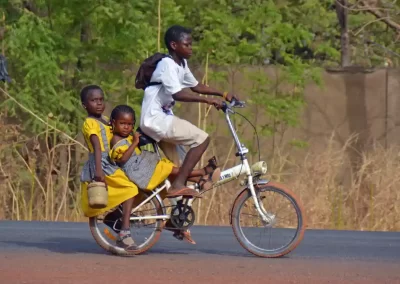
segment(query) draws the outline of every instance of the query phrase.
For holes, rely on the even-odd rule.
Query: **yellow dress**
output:
[[[166,180],[171,173],[175,165],[170,161],[166,159],[159,160],[158,156],[153,152],[143,152],[136,146],[135,151],[127,162],[122,167],[122,169],[131,181],[136,183],[141,189],[152,190]],[[116,160],[120,159],[127,150],[133,141],[133,137],[129,135],[129,137],[121,140],[111,149],[109,154],[111,161],[115,163]]]
[[[93,118],[87,118],[83,125],[82,130],[84,138],[89,149],[89,159],[86,163],[82,171],[81,178],[81,205],[83,212],[86,217],[90,217],[97,216],[106,212],[138,194],[138,188],[135,184],[131,182],[122,170],[116,166],[112,165],[109,160],[108,156],[110,141],[112,137],[111,127],[102,123],[98,120]],[[108,190],[108,204],[106,208],[96,209],[91,208],[88,203],[87,186],[93,180],[95,171],[94,156],[94,150],[89,138],[93,134],[99,138],[102,152],[102,167],[105,174],[105,180]],[[108,122],[108,117],[104,119]]]

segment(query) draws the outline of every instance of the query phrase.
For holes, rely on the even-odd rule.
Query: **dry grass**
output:
[[[358,153],[358,163],[350,161],[350,156],[354,158],[356,137],[350,137],[344,145],[338,145],[333,138],[326,140],[326,146],[323,152],[305,151],[302,159],[292,160],[290,153],[283,154],[277,151],[269,165],[268,179],[284,183],[296,193],[303,203],[306,211],[309,228],[384,231],[400,231],[400,178],[400,147],[393,147],[386,149],[378,145],[374,145],[367,151],[363,153]],[[236,184],[216,189],[220,192],[216,194],[210,218],[200,220],[201,224],[225,225],[229,224],[228,211],[234,197],[234,193],[241,188]],[[210,199],[204,198],[201,212],[207,210]]]
[[[303,149],[303,157],[293,161],[291,153],[281,153],[277,150],[269,164],[269,171],[267,178],[287,184],[301,199],[306,210],[309,228],[400,231],[400,166],[399,147],[383,148],[375,144],[359,155],[359,163],[351,163],[349,153],[354,153],[355,137],[350,137],[345,145],[338,146],[333,137],[326,141],[326,146],[322,152]],[[35,137],[28,138],[19,133],[17,126],[8,124],[1,141],[0,158],[0,219],[23,220],[41,220],[80,221],[84,220],[79,204],[80,189],[77,174],[82,157],[72,152],[76,145],[67,143],[53,132],[47,131]],[[241,189],[237,182],[233,182],[205,195],[201,204],[195,204],[196,212],[200,212],[197,224],[229,225],[229,210],[236,193]],[[46,136],[49,143],[44,143]]]
[[[296,192],[302,201],[307,212],[307,217],[310,228],[393,231],[400,231],[400,193],[398,189],[400,185],[400,148],[394,146],[388,149],[374,144],[367,152],[357,153],[353,147],[356,142],[356,137],[350,137],[344,145],[338,147],[333,138],[327,141],[325,152],[308,152],[303,161],[290,161],[289,155],[282,156],[271,166],[275,169],[284,169],[271,174],[271,179],[283,181]],[[359,156],[354,162],[354,153]],[[353,157],[353,161],[350,160],[349,156]]]
[[[49,129],[33,137],[27,137],[18,125],[9,122],[1,124],[1,130],[4,135],[0,136],[0,219],[19,220],[73,221],[82,219],[79,205],[79,184],[75,176],[79,169],[79,162],[81,158],[76,150],[77,144]]]

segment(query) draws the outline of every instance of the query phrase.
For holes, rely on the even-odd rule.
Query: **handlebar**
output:
[[[228,109],[231,110],[233,108],[244,108],[246,104],[245,101],[240,101],[233,98],[231,102],[223,102],[223,105],[221,109],[225,114]]]

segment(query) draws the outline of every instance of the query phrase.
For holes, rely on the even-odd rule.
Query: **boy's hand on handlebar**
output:
[[[218,109],[221,109],[223,106],[223,101],[219,99],[215,98],[208,98],[207,103],[207,104],[212,105]]]
[[[239,98],[236,96],[230,93],[229,92],[226,96],[226,100],[230,102],[232,102],[232,99],[236,99],[235,100],[239,101]]]

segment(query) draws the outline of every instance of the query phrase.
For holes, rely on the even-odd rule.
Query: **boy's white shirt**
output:
[[[140,128],[148,135],[158,142],[164,137],[171,126],[172,120],[172,110],[174,102],[172,95],[180,91],[184,88],[189,88],[197,86],[198,82],[188,67],[186,60],[184,60],[184,67],[176,63],[173,59],[166,57],[159,62],[151,78],[151,82],[160,82],[163,84],[150,86],[145,89],[144,96],[142,103],[140,124]]]

